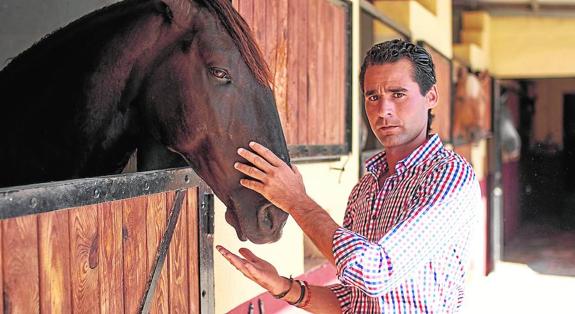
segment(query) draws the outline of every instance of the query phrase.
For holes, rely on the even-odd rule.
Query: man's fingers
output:
[[[257,168],[253,167],[237,162],[234,164],[234,168],[246,175],[258,180],[263,181],[265,177],[265,173],[260,170]]]
[[[296,174],[301,177],[301,174],[299,170],[295,165],[291,164],[292,171]]]
[[[217,246],[218,251],[235,267],[243,273],[247,275],[248,273],[246,267],[247,261],[241,258],[228,250],[221,246]]]
[[[263,195],[264,191],[264,186],[262,182],[246,179],[241,179],[240,182],[241,185],[254,191],[258,193]]]
[[[261,259],[248,249],[246,248],[241,248],[239,251],[239,253],[249,261],[254,262],[259,262],[263,260]]]
[[[237,151],[238,154],[245,159],[264,172],[268,172],[273,166],[267,161],[262,157],[250,151],[243,148],[239,148]]]
[[[253,150],[261,156],[268,162],[272,165],[278,167],[286,163],[278,157],[270,150],[264,146],[256,142],[251,141],[249,145]]]

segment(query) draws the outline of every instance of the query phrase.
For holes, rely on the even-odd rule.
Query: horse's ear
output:
[[[174,18],[173,12],[172,11],[168,5],[164,2],[160,1],[155,3],[155,7],[158,13],[159,13],[164,17],[164,21],[169,24],[171,24]]]

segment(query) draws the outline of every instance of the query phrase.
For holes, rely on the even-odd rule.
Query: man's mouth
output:
[[[228,208],[225,213],[225,218],[228,223],[229,224],[234,227],[235,230],[237,234],[238,239],[242,241],[247,241],[247,238],[241,229],[241,226],[236,215],[232,210]]]

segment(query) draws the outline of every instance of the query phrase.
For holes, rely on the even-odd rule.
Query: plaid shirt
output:
[[[386,179],[382,187],[378,186],[378,178],[389,171],[384,151],[367,160],[367,172],[354,188],[349,198],[343,226],[337,230],[334,236],[333,249],[340,283],[330,287],[338,298],[344,313],[448,313],[457,312],[462,302],[464,291],[465,265],[472,226],[481,196],[479,185],[472,168],[462,157],[444,148],[439,137],[435,135],[396,165],[396,173]]]

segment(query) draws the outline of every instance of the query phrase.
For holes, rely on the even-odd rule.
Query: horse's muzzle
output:
[[[257,218],[258,234],[256,237],[252,237],[248,236],[249,240],[255,243],[266,243],[278,241],[281,236],[282,230],[287,220],[288,214],[274,205],[272,204],[266,204],[259,209],[257,213]]]

